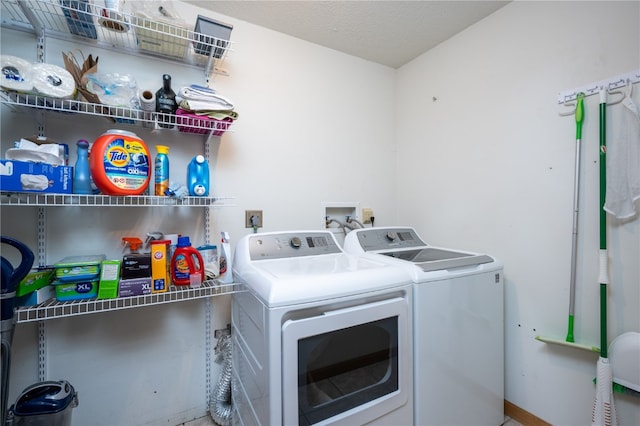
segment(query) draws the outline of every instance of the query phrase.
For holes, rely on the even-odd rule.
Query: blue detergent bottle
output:
[[[187,184],[190,196],[209,196],[209,169],[208,164],[203,155],[196,155],[191,161],[188,166],[187,177]]]
[[[92,194],[90,167],[89,164],[89,152],[88,154],[89,142],[86,140],[82,139],[77,142],[77,158],[73,173],[73,193],[78,194]]]

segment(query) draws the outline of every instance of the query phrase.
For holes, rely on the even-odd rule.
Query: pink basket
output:
[[[205,116],[200,116],[183,109],[177,108],[175,121],[179,131],[181,132],[199,134],[206,134],[213,130],[213,135],[218,136],[222,135],[229,127],[233,123],[233,119],[227,117],[226,119],[220,120],[215,119]]]

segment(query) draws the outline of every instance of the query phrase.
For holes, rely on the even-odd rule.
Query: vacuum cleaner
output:
[[[0,242],[13,247],[18,250],[21,256],[21,261],[17,268],[14,268],[10,261],[0,255],[1,271],[0,279],[1,287],[0,299],[1,321],[1,333],[2,381],[1,385],[2,395],[1,415],[2,425],[6,425],[8,414],[8,397],[11,353],[11,348],[16,320],[15,322],[14,308],[16,293],[16,289],[19,283],[27,276],[33,265],[34,259],[34,254],[26,245],[10,237],[0,236]]]
[[[77,394],[72,385],[65,380],[40,382],[27,387],[19,396],[15,404],[8,410],[8,402],[11,350],[16,321],[15,314],[15,304],[16,290],[20,282],[29,274],[34,262],[34,254],[26,245],[10,237],[0,236],[0,243],[16,248],[22,257],[20,263],[15,269],[9,260],[4,257],[0,256],[1,273],[0,277],[1,291],[1,335],[2,377],[1,390],[2,394],[0,426],[66,426],[71,424],[71,410],[78,405]]]

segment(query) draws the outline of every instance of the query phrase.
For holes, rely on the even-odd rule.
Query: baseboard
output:
[[[525,426],[551,426],[551,424],[546,422],[538,417],[527,411],[504,399],[504,414]]]

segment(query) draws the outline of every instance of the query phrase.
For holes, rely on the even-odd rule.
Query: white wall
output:
[[[505,262],[506,399],[551,423],[566,425],[589,424],[594,394],[593,382],[598,355],[571,348],[546,344],[534,339],[537,334],[565,339],[569,298],[575,152],[575,117],[561,117],[558,113],[565,110],[556,104],[558,93],[640,68],[640,2],[534,2],[516,1],[399,69],[397,81],[398,199],[397,222],[412,223],[431,244],[464,248],[494,254]],[[575,335],[578,342],[599,346],[598,262],[598,102],[598,95],[586,98],[582,150],[582,164]],[[640,331],[640,225],[637,218],[624,222],[609,219],[609,250],[611,287],[609,291],[609,340],[626,331]],[[615,394],[620,424],[640,424],[639,399]],[[622,105],[608,107],[608,144],[614,143],[612,132]],[[634,86],[634,100],[640,101],[640,87]]]
[[[375,207],[379,223],[392,223],[395,206],[394,156],[395,70],[187,5],[180,5],[179,11],[185,22],[194,23],[198,13],[233,24],[232,41],[237,45],[224,64],[231,77],[215,76],[213,86],[236,103],[240,117],[229,133],[210,142],[213,195],[235,196],[234,207],[212,208],[212,235],[217,236],[222,229],[231,232],[232,244],[251,230],[244,228],[244,209],[263,209],[265,231],[321,228],[323,202],[356,202]],[[176,424],[206,414],[204,360],[205,307],[203,300],[46,321],[47,379],[67,378],[80,393],[80,406],[74,410],[74,424]],[[100,251],[113,258],[122,256],[120,238],[127,235],[143,236],[151,231],[188,234],[197,245],[204,240],[203,214],[196,209],[117,209],[58,207],[46,209],[46,263],[53,263],[67,255]],[[172,179],[186,181],[186,164],[193,155],[202,151],[205,138],[172,132],[153,133],[139,127],[114,126],[101,117],[46,115],[46,136],[71,145],[71,162],[75,162],[75,143],[80,137],[93,141],[104,131],[117,127],[135,131],[152,148],[159,143],[169,144]],[[99,54],[99,72],[128,72],[134,76],[142,88],[159,89],[163,72],[172,74],[174,88],[203,81],[203,72],[161,61],[140,61],[122,54],[47,40],[46,62],[62,65],[61,52],[80,47],[85,54]],[[38,324],[18,324],[14,341],[10,401],[38,378]],[[36,208],[2,207],[1,235],[13,235],[36,249]],[[2,153],[17,139],[38,132],[32,114],[2,106]],[[2,52],[36,61],[32,36],[2,29]],[[229,297],[213,298],[213,328],[224,328],[229,321]],[[213,364],[213,380],[220,366]]]
[[[240,117],[231,132],[211,142],[214,195],[236,196],[234,207],[214,209],[214,236],[221,230],[231,231],[232,243],[251,230],[244,229],[244,209],[264,209],[264,231],[319,227],[323,202],[358,202],[363,207],[373,207],[377,225],[412,224],[429,243],[490,253],[504,260],[506,283],[506,399],[554,424],[588,424],[594,392],[593,380],[597,355],[534,341],[536,334],[564,336],[568,302],[575,126],[573,118],[558,116],[557,92],[640,68],[639,2],[514,2],[397,71],[230,18],[180,4],[180,12],[188,23],[199,13],[233,24],[232,40],[237,44],[224,65],[231,77],[217,76],[213,85],[236,103]],[[203,303],[188,303],[51,321],[48,327],[50,377],[66,377],[81,390],[81,402],[73,417],[76,424],[138,423],[155,424],[168,417],[174,424],[204,412]],[[147,232],[160,223],[172,232],[201,227],[201,216],[177,212],[158,209],[146,214],[128,208],[116,217],[99,210],[73,209],[49,210],[47,248],[49,262],[99,241],[112,256],[119,255],[119,238],[128,232]],[[582,341],[598,344],[597,269],[597,99],[587,99],[583,157],[584,183],[578,282],[576,338]],[[610,337],[639,328],[640,229],[637,219],[624,223],[610,222],[611,268]],[[16,330],[11,396],[37,379],[37,326],[23,323]],[[72,143],[81,136],[91,140],[113,125],[90,120],[47,117],[47,135]],[[158,88],[162,72],[171,71],[176,86],[197,78],[190,69],[176,69],[160,61],[152,69],[134,62],[127,68],[151,88]],[[34,244],[33,210],[22,208],[2,208],[2,229]],[[176,177],[203,141],[197,137],[163,133],[171,147],[172,172]],[[15,138],[36,132],[30,117],[2,109],[2,148]],[[621,424],[640,424],[638,401],[616,395]],[[35,56],[30,43],[16,43],[3,31],[1,52]],[[137,395],[98,395],[105,381],[115,378],[128,393],[130,383]],[[101,69],[113,71],[130,60],[111,53],[100,53]],[[214,299],[215,328],[225,325],[229,299]],[[166,357],[143,368],[127,365],[125,353],[137,360],[160,352]],[[57,228],[66,216],[86,238],[78,239]],[[62,63],[55,42],[47,56],[52,63]],[[152,146],[159,143],[155,134],[135,129]],[[149,328],[126,330],[128,324],[150,322]],[[155,393],[169,385],[186,393]],[[181,336],[177,346],[169,340]]]

